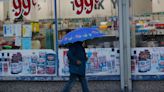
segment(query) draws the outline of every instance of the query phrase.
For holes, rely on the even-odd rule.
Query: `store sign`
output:
[[[22,15],[24,16],[28,16],[31,11],[31,7],[34,6],[36,6],[37,2],[37,0],[14,0],[12,1],[13,7],[13,12],[15,17],[18,18]]]
[[[86,14],[90,14],[93,10],[97,10],[104,9],[103,2],[104,4],[104,0],[74,0],[70,2],[72,5],[73,12],[74,10],[78,16],[79,15],[83,13],[84,11]]]
[[[57,7],[58,7],[60,8],[57,8],[58,14],[59,17],[60,15],[60,18],[84,18],[97,17],[101,17],[110,16],[117,15],[117,3],[118,5],[117,1],[114,1],[115,4],[116,2],[116,9],[113,8],[113,5],[111,0],[57,0]]]
[[[114,9],[116,9],[116,7],[118,4],[118,0],[111,0],[112,4]]]

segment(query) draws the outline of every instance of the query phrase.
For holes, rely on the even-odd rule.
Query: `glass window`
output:
[[[107,78],[109,79],[114,76],[115,78],[119,80],[120,69],[119,64],[119,46],[118,25],[118,8],[116,0],[56,0],[58,1],[57,8],[59,13],[58,14],[58,35],[59,40],[63,40],[61,39],[68,33],[72,32],[77,29],[82,27],[85,28],[94,28],[105,35],[99,38],[92,39],[86,40],[84,41],[86,45],[86,51],[88,59],[86,66],[87,70],[87,75],[93,75],[97,76],[106,75],[111,75],[111,76]],[[59,75],[61,76],[65,76],[69,74],[68,67],[67,49],[67,45],[63,45],[59,44]]]
[[[140,78],[136,76],[133,76],[134,79],[145,79],[147,80],[158,79],[151,76],[156,75],[160,75],[162,74],[164,69],[163,66],[163,58],[164,36],[164,7],[163,9],[164,1],[162,0],[130,0],[132,1],[131,12],[132,19],[131,22],[131,38],[132,56],[132,73],[135,75],[141,75],[144,77]],[[144,75],[149,75],[149,77],[145,77]]]
[[[0,3],[0,13],[1,11],[0,20],[0,47],[3,49],[55,49],[54,46],[54,44],[56,44],[55,40],[54,23],[54,0],[1,0]]]

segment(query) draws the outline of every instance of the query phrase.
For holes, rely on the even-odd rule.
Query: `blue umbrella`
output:
[[[60,42],[61,45],[64,45],[69,43],[73,43],[79,41],[83,41],[96,38],[104,36],[105,35],[98,30],[99,29],[93,28],[79,28],[77,29],[76,29],[70,32],[64,36]]]

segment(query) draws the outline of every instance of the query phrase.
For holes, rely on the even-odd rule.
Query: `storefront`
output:
[[[88,58],[86,72],[89,80],[115,80],[120,81],[122,91],[127,87],[132,91],[132,80],[160,80],[164,79],[163,73],[164,69],[163,58],[164,53],[163,52],[163,32],[164,26],[163,19],[164,15],[162,8],[164,3],[163,0],[130,0],[130,2],[127,0],[4,0],[0,1],[0,12],[3,12],[0,16],[0,42],[2,50],[0,54],[0,80],[35,80],[42,81],[51,80],[55,81],[67,79],[69,74],[67,51],[67,47],[59,45],[59,42],[64,35],[77,28],[84,27],[91,27],[99,29],[99,30],[106,35],[103,37],[85,41],[86,45],[86,50]]]
[[[49,0],[45,1],[46,0],[1,0],[0,3],[0,11],[2,12],[0,16],[0,45],[2,52],[1,50],[0,57],[1,57],[0,62],[0,79],[3,80],[54,80],[54,77],[57,76],[57,72],[58,72],[57,68],[56,47],[56,42],[54,32],[55,34],[54,23],[55,25],[54,14],[54,6],[50,5],[53,2]]]

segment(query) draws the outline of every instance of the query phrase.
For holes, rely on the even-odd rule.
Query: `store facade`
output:
[[[0,79],[4,81],[10,80],[45,81],[59,81],[68,79],[69,73],[67,53],[67,49],[65,46],[61,46],[59,42],[64,35],[79,27],[91,27],[99,29],[106,36],[86,41],[86,50],[88,58],[86,70],[86,73],[89,80],[104,80],[108,81],[112,80],[116,81],[120,81],[121,89],[123,92],[127,89],[130,92],[132,91],[132,81],[157,80],[163,80],[163,39],[163,15],[162,4],[164,4],[162,0],[99,0],[4,0],[0,1],[0,12],[3,12],[0,16],[0,28],[1,36],[0,42],[2,50],[0,54]],[[138,7],[139,4],[142,7]]]

